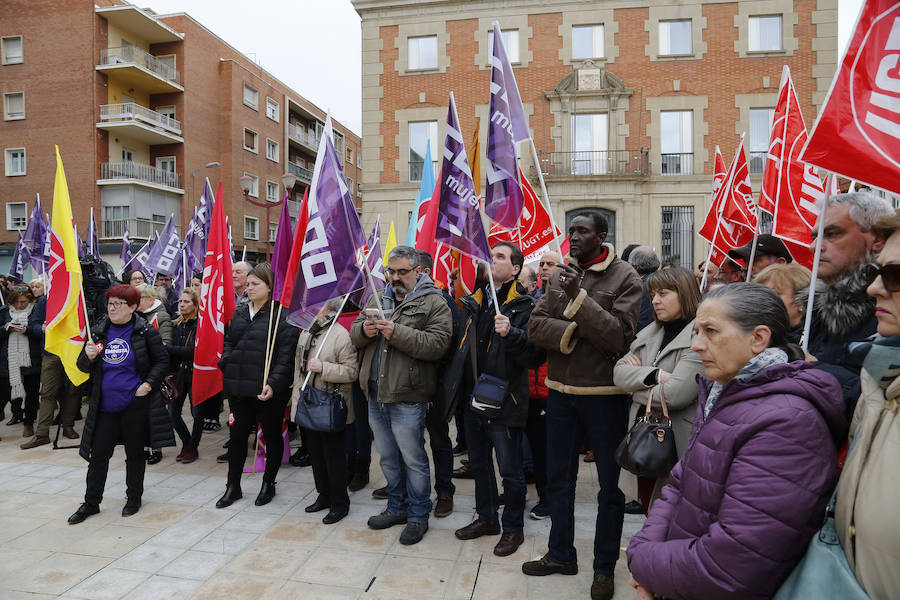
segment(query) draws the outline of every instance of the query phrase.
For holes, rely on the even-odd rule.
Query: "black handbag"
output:
[[[615,458],[620,467],[636,475],[651,478],[666,477],[677,462],[678,458],[672,426],[664,396],[663,386],[659,385],[662,416],[651,409],[654,387],[649,393],[645,410],[643,415],[639,415],[631,429],[616,449]]]
[[[475,383],[472,396],[470,400],[470,405],[473,410],[490,418],[498,417],[501,412],[504,400],[507,394],[509,382],[503,379],[484,373],[482,373],[477,379]]]
[[[347,420],[348,408],[345,400],[335,386],[331,391],[321,390],[317,388],[310,382],[305,389],[301,390],[294,419],[297,424],[309,430],[323,432],[339,432],[345,429]]]
[[[170,373],[163,378],[159,388],[161,396],[165,404],[170,404],[177,400],[180,394],[180,391],[176,382],[176,374]]]

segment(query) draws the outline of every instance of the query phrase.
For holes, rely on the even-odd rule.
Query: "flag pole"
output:
[[[374,280],[368,262],[367,257],[364,257],[363,264],[363,269],[367,277],[367,281],[371,287],[376,304],[381,320],[385,320],[385,315],[379,294],[379,292],[375,286]]]
[[[710,247],[702,278],[700,288],[701,293],[705,290],[707,282],[709,262],[715,249],[714,243],[717,238],[718,233],[720,229],[722,218],[722,214],[720,211],[717,216],[716,227],[714,231],[713,240],[710,244]]]
[[[84,310],[86,337],[87,341],[93,343],[91,332],[91,325],[89,320],[89,316],[87,311],[86,300],[83,287],[83,277],[79,277],[79,284],[82,302],[82,305]]]
[[[759,232],[759,217],[758,219],[759,209],[757,205],[757,222],[754,233],[747,269],[746,282],[751,282],[752,276],[753,265],[755,258],[757,248],[757,244]]]
[[[494,303],[496,316],[498,316],[502,313],[500,313],[498,300],[496,292],[496,288],[493,277],[490,264],[489,265],[485,260],[484,263],[486,265],[490,288],[491,295]],[[552,222],[550,226],[553,226]]]
[[[809,337],[811,328],[812,315],[814,304],[815,291],[819,268],[825,226],[826,214],[831,195],[831,185],[835,174],[829,173],[825,183],[825,193],[823,201],[822,210],[818,218],[818,231],[816,239],[814,258],[807,303],[803,332],[801,340],[801,346],[805,353],[808,354]]]
[[[350,294],[345,294],[341,304],[334,318],[317,349],[314,358],[318,359],[327,339],[338,320],[338,318],[342,312]],[[312,373],[309,370],[307,364],[307,373],[303,383],[300,389],[301,393],[304,390],[308,383]]]
[[[529,138],[531,150],[532,158],[536,168],[544,201],[545,201],[547,210],[550,220],[553,238],[556,245],[560,261],[564,258],[561,248],[561,244],[557,235],[557,228],[555,220],[546,187],[541,167],[536,150],[533,137]]]
[[[275,328],[276,330],[273,335],[272,326],[273,315],[275,311],[274,306],[275,301],[271,298],[270,303],[270,312],[267,330],[266,351],[266,355],[261,394],[265,387],[269,372],[271,360],[271,356],[274,348],[275,337],[277,333],[278,319],[280,319],[280,309],[278,317],[275,322]]]

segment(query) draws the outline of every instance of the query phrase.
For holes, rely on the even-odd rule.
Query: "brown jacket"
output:
[[[580,293],[571,301],[562,289],[556,276],[551,277],[548,288],[535,307],[528,324],[528,334],[536,346],[546,349],[548,361],[548,376],[545,382],[549,388],[564,393],[579,395],[609,395],[625,393],[613,383],[613,368],[617,360],[627,352],[633,339],[642,296],[642,281],[632,266],[615,257],[614,247],[607,242],[608,257],[603,261],[588,268],[580,277]]]

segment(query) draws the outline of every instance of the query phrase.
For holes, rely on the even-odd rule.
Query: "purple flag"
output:
[[[448,112],[446,134],[441,173],[441,182],[437,221],[435,233],[435,241],[443,243],[465,254],[487,261],[491,260],[490,248],[481,218],[478,201],[474,186],[456,110],[454,96],[451,91]]]
[[[379,215],[367,242],[368,251],[366,255],[367,264],[372,275],[372,280],[376,289],[379,293],[386,288],[386,277],[383,270],[384,266],[380,240],[381,231],[380,226],[380,215]],[[372,287],[363,273],[362,290],[352,293],[349,300],[361,308],[365,307],[372,295]]]
[[[152,240],[148,240],[134,255],[130,261],[126,263],[123,269],[129,267],[129,263],[131,268],[142,271],[149,282],[152,273],[148,267],[148,261],[150,252],[152,249]]]
[[[131,252],[129,234],[127,220],[125,226],[125,227],[120,254],[120,258],[123,262],[126,266],[131,260]]]
[[[523,109],[516,82],[503,45],[499,27],[495,21],[494,26],[492,58],[492,76],[490,90],[490,116],[485,168],[487,183],[485,191],[485,213],[501,226],[509,230],[517,229],[524,204],[524,194],[519,181],[519,173],[515,143],[530,138],[527,120]]]
[[[290,259],[291,251],[293,240],[293,233],[291,229],[290,214],[287,199],[287,190],[285,190],[282,206],[281,216],[279,221],[274,244],[274,249],[271,266],[273,270],[274,276],[273,298],[277,299],[281,298],[283,289],[287,276],[288,263]]]
[[[22,282],[25,269],[25,262],[27,259],[28,250],[24,247],[22,234],[20,230],[18,233],[18,239],[12,259],[8,276]]]
[[[201,195],[199,207],[197,209],[197,218],[200,225],[202,252],[197,256],[198,264],[201,265],[205,262],[207,240],[209,236],[209,232],[214,201],[214,195],[208,179],[206,177],[203,191]]]
[[[84,241],[81,237],[78,232],[77,224],[73,224],[75,240],[78,252],[79,259],[84,258],[85,254]]]
[[[45,246],[47,245],[48,231],[41,208],[39,194],[36,194],[36,201],[23,238],[24,247],[28,250],[28,254],[33,270],[37,273],[45,273],[49,259],[45,252]]]
[[[90,219],[87,243],[88,243],[87,253],[92,256],[96,257],[98,259],[100,258],[99,243],[96,223],[94,218],[93,209],[91,207],[90,215]]]
[[[288,321],[302,329],[310,328],[320,309],[328,300],[354,291],[362,287],[360,263],[363,257],[361,252],[365,244],[365,239],[350,192],[347,188],[338,157],[334,149],[330,135],[324,135],[319,146],[319,153],[323,153],[320,173],[313,175],[317,182],[314,192],[309,195],[308,202],[309,221],[305,233],[304,242],[291,300]]]
[[[170,214],[170,218],[167,223],[165,228],[151,251],[147,260],[147,266],[153,274],[160,273],[175,277],[180,267],[181,259],[181,254],[180,239],[175,229],[174,218]]]
[[[195,209],[187,228],[187,232],[184,239],[184,247],[185,251],[188,256],[187,262],[188,266],[191,271],[198,271],[202,269],[204,258],[205,237],[204,228],[199,216],[199,209],[195,207]]]

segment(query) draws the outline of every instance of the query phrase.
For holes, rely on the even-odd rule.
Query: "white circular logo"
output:
[[[104,356],[104,362],[111,364],[120,364],[128,358],[130,350],[129,344],[121,338],[115,338],[109,342],[105,349]]]

